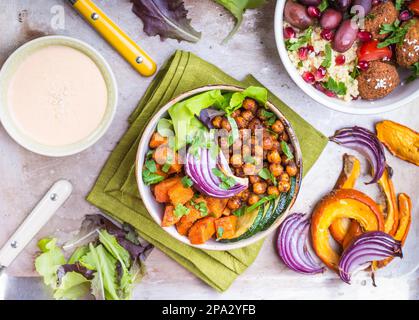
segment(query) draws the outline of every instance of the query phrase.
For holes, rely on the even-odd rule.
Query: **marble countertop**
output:
[[[36,238],[50,235],[65,237],[76,230],[85,214],[97,213],[97,209],[88,204],[84,198],[92,186],[104,163],[127,127],[127,118],[140,99],[151,80],[140,76],[68,6],[65,0],[22,0],[16,1],[0,0],[0,28],[2,32],[0,39],[0,66],[15,49],[30,39],[47,34],[63,34],[81,39],[92,45],[104,55],[115,72],[119,88],[119,104],[116,118],[106,135],[94,146],[78,155],[62,158],[48,158],[34,154],[17,145],[0,126],[0,217],[2,224],[0,235],[0,246],[9,237],[42,196],[57,179],[68,178],[74,185],[74,193]],[[188,50],[213,63],[231,75],[239,79],[250,73],[257,77],[261,82],[297,112],[325,134],[330,135],[337,129],[355,124],[371,128],[376,121],[389,119],[400,122],[417,130],[419,126],[418,100],[390,113],[373,116],[355,116],[332,111],[320,105],[299,90],[287,74],[277,53],[274,38],[273,21],[275,1],[270,0],[265,7],[247,12],[241,29],[227,45],[220,44],[235,23],[229,14],[210,0],[185,0],[193,26],[202,33],[202,40],[196,44],[167,40],[163,42],[158,37],[148,38],[142,30],[142,23],[131,11],[130,0],[95,0],[136,41],[140,43],[160,66],[177,49]],[[358,278],[351,286],[344,284],[331,273],[313,277],[306,277],[293,273],[284,267],[275,253],[272,234],[265,243],[257,260],[243,275],[239,277],[228,291],[222,294],[216,292],[156,249],[147,260],[148,273],[135,291],[135,298],[140,299],[342,299],[419,299],[419,271],[413,271],[399,279],[382,277],[377,280],[378,287],[374,288],[368,278]],[[345,150],[329,143],[316,165],[305,178],[300,195],[293,209],[299,212],[310,212],[316,201],[332,187],[341,167],[341,157]],[[398,191],[408,193],[415,201],[419,195],[419,172],[415,166],[389,156],[390,165],[396,168],[395,186]],[[37,298],[44,297],[45,292],[38,280],[30,279],[23,282],[11,277],[8,283],[7,298]],[[8,270],[9,276],[20,277],[33,276],[33,256],[36,249],[35,238]],[[65,20],[63,26],[57,25],[54,18],[63,10]],[[418,217],[419,209],[415,203],[413,226]]]

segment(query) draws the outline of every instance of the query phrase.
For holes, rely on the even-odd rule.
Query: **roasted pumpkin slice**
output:
[[[334,220],[342,218],[347,218],[356,220],[360,225],[363,230],[367,231],[384,230],[384,223],[382,214],[376,203],[367,195],[359,191],[352,189],[339,189],[333,191],[322,199],[317,205],[312,215],[311,232],[313,247],[318,257],[331,269],[337,270],[339,262],[340,256],[331,246],[329,240],[329,228]]]
[[[388,149],[392,154],[399,158],[412,163],[419,166],[419,133],[407,127],[392,121],[386,120],[376,124],[377,137]]]
[[[396,200],[396,195],[394,190],[394,186],[390,177],[389,172],[387,167],[382,176],[379,180],[378,183],[385,197],[386,207],[382,210],[386,212],[385,218],[384,231],[389,234],[393,236],[396,232],[398,227],[399,219],[398,206]]]
[[[361,169],[360,161],[354,156],[345,154],[343,156],[343,165],[342,170],[338,179],[335,185],[335,189],[353,189],[357,180],[360,175]],[[338,243],[342,245],[347,234],[352,221],[343,217],[342,219],[338,219],[333,222],[329,229],[332,236]],[[355,226],[352,227],[355,229]]]

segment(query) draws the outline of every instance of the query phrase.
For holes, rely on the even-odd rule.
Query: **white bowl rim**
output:
[[[0,105],[0,121],[6,131],[13,140],[25,149],[40,155],[52,157],[63,157],[73,155],[81,152],[89,148],[99,141],[105,134],[109,128],[115,116],[118,103],[118,88],[116,78],[110,65],[99,51],[89,44],[79,39],[67,36],[59,35],[50,35],[48,36],[43,36],[27,42],[15,50],[6,60],[0,70],[0,80],[4,70],[7,70],[19,53],[33,46],[43,42],[54,41],[61,41],[63,40],[77,44],[83,47],[93,55],[96,59],[100,61],[106,71],[110,81],[110,88],[107,89],[114,93],[114,100],[111,106],[111,111],[106,122],[103,122],[99,131],[95,131],[81,141],[71,145],[63,147],[59,150],[53,150],[53,148],[46,150],[43,148],[51,148],[39,143],[35,143],[22,135],[15,134],[16,125],[6,120],[5,112]],[[91,139],[94,135],[96,136],[92,139]]]
[[[343,113],[361,115],[370,115],[383,113],[392,111],[405,105],[419,97],[419,89],[413,93],[405,97],[400,99],[396,102],[383,107],[378,105],[380,100],[370,103],[376,103],[378,106],[366,108],[346,106],[338,104],[334,101],[338,98],[330,98],[315,89],[304,81],[293,64],[291,62],[288,56],[283,35],[283,11],[285,6],[286,0],[279,0],[276,5],[274,23],[275,39],[280,58],[289,75],[298,86],[302,90],[310,97],[321,104],[329,108]]]
[[[179,234],[173,227],[166,228],[160,227],[167,233],[181,242],[190,246],[205,250],[216,251],[223,251],[241,248],[251,245],[264,238],[277,229],[284,219],[290,214],[290,210],[298,197],[302,181],[303,169],[302,154],[298,139],[291,125],[282,112],[275,108],[273,103],[269,102],[271,110],[284,121],[291,140],[295,149],[295,153],[299,172],[297,178],[294,196],[288,206],[276,221],[267,230],[257,233],[249,238],[236,242],[228,243],[210,242],[200,245],[191,244],[188,238]],[[151,119],[142,133],[137,152],[135,164],[135,174],[140,195],[147,210],[155,222],[160,226],[161,218],[161,213],[155,213],[153,209],[148,203],[144,196],[144,189],[149,187],[144,184],[142,180],[142,172],[144,156],[149,148],[148,145],[149,139],[156,126],[158,121],[169,108],[176,103],[194,95],[213,89],[217,89],[229,91],[240,91],[245,90],[241,87],[230,85],[207,85],[186,92],[172,99],[162,107]],[[169,231],[174,230],[174,232]]]

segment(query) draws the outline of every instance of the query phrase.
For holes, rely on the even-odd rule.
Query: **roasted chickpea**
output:
[[[253,111],[257,108],[257,104],[255,100],[248,98],[246,98],[243,102],[243,104],[242,105],[245,110],[248,110]]]
[[[234,167],[241,167],[242,163],[242,158],[240,154],[233,154],[230,158],[230,164]]]
[[[272,150],[277,150],[279,153],[279,151],[281,148],[280,142],[276,139],[274,139],[273,143]]]
[[[284,193],[282,192],[287,192],[289,191],[291,186],[290,187],[290,183],[287,181],[279,181],[278,184],[277,189],[278,187],[279,192]]]
[[[259,196],[253,193],[252,192],[249,196],[248,200],[247,201],[248,205],[252,205],[258,202],[259,200]]]
[[[230,115],[234,118],[235,118],[241,115],[241,113],[240,109],[236,110]]]
[[[245,144],[245,145],[242,146],[242,153],[244,157],[249,156],[251,156],[251,149],[250,145]]]
[[[264,152],[263,147],[260,145],[255,145],[254,148],[255,159],[256,157],[259,158],[263,158]]]
[[[239,129],[245,129],[247,127],[248,123],[242,116],[237,116],[239,117],[235,117],[234,119],[236,122]]]
[[[281,175],[284,171],[283,166],[279,163],[273,163],[269,165],[269,170],[275,178]]]
[[[258,182],[254,184],[253,183],[252,189],[253,187],[253,192],[256,194],[262,194],[266,192],[267,187],[267,183],[265,182]]]
[[[279,195],[279,191],[277,187],[275,186],[269,186],[267,191],[268,195]]]
[[[290,163],[292,159],[289,159],[284,153],[281,157],[281,161],[284,166],[289,164]]]
[[[284,127],[283,123],[281,122],[283,121],[277,120],[276,120],[272,126],[273,127],[271,127],[273,131],[279,134],[283,133],[285,128]]]
[[[250,177],[249,175],[249,182],[252,184],[254,184],[261,181],[261,178],[259,176],[255,175],[251,175]]]
[[[250,121],[254,118],[254,114],[250,111],[248,110],[244,110],[241,114],[241,115],[245,120],[249,122]]]
[[[222,215],[227,216],[229,216],[231,214],[231,210],[226,206],[223,211],[222,214]]]
[[[231,132],[231,126],[229,122],[226,118],[223,118],[221,122],[221,128],[224,129],[229,132],[230,130]]]
[[[263,149],[266,150],[271,150],[273,146],[273,142],[274,140],[271,135],[264,135],[263,138]]]
[[[245,190],[238,194],[238,195],[242,201],[247,201],[248,197],[249,199],[250,191],[247,189]]]
[[[243,171],[243,168],[241,167],[237,167],[239,168],[235,168],[235,175],[238,177],[245,177],[245,175]]]
[[[240,198],[236,197],[232,197],[234,198],[229,199],[227,205],[227,207],[231,210],[235,210],[239,209],[241,205],[241,201]]]
[[[289,137],[286,131],[284,131],[281,135],[281,139],[286,142],[290,141],[289,140]]]
[[[256,172],[256,168],[254,164],[250,163],[245,163],[242,168],[243,168],[243,171],[245,175],[255,175]]]
[[[287,174],[289,173],[283,172],[279,177],[277,180],[279,181],[283,181],[288,182],[290,181],[290,176]]]
[[[276,150],[272,150],[267,153],[267,160],[271,163],[280,163],[281,161],[281,157],[278,151]]]
[[[262,122],[257,118],[252,119],[249,123],[249,124],[248,128],[254,131],[254,130],[259,129],[260,129],[264,126],[262,126]]]
[[[213,126],[218,129],[221,128],[221,124],[223,119],[221,116],[217,116],[213,118],[212,123]]]
[[[288,175],[292,177],[297,175],[297,173],[298,169],[294,161],[290,161],[288,165],[286,167],[286,171],[288,174]]]

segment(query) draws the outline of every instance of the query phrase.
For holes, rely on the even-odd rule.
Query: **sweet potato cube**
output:
[[[161,136],[158,132],[154,132],[150,140],[149,147],[153,149],[157,148],[162,145],[167,144],[168,140],[166,137]]]
[[[191,200],[193,197],[194,193],[192,189],[190,188],[184,187],[181,181],[180,181],[169,188],[168,193],[169,198],[171,203],[176,206],[178,204],[184,204]]]
[[[222,216],[223,212],[227,205],[228,199],[221,199],[209,197],[206,198],[206,199],[208,207],[210,214],[216,218],[218,218]]]
[[[188,214],[182,217],[178,223],[176,225],[177,230],[179,234],[186,236],[188,233],[193,224],[202,217],[201,212],[192,206],[190,205],[186,205],[186,207],[190,210]]]
[[[180,219],[180,217],[177,217],[175,213],[174,206],[168,205],[170,206],[166,206],[162,222],[162,227],[169,227],[176,224]]]
[[[228,216],[224,217],[215,220],[215,226],[217,239],[228,239],[233,238],[236,232],[237,221],[237,217],[233,215]]]
[[[170,199],[168,193],[169,189],[173,186],[180,183],[181,185],[181,179],[178,177],[174,177],[165,180],[155,185],[154,190],[154,194],[157,202],[161,203],[165,203],[170,202]]]
[[[209,216],[199,220],[190,228],[188,236],[191,243],[192,244],[203,244],[210,239],[215,233],[215,218]]]

